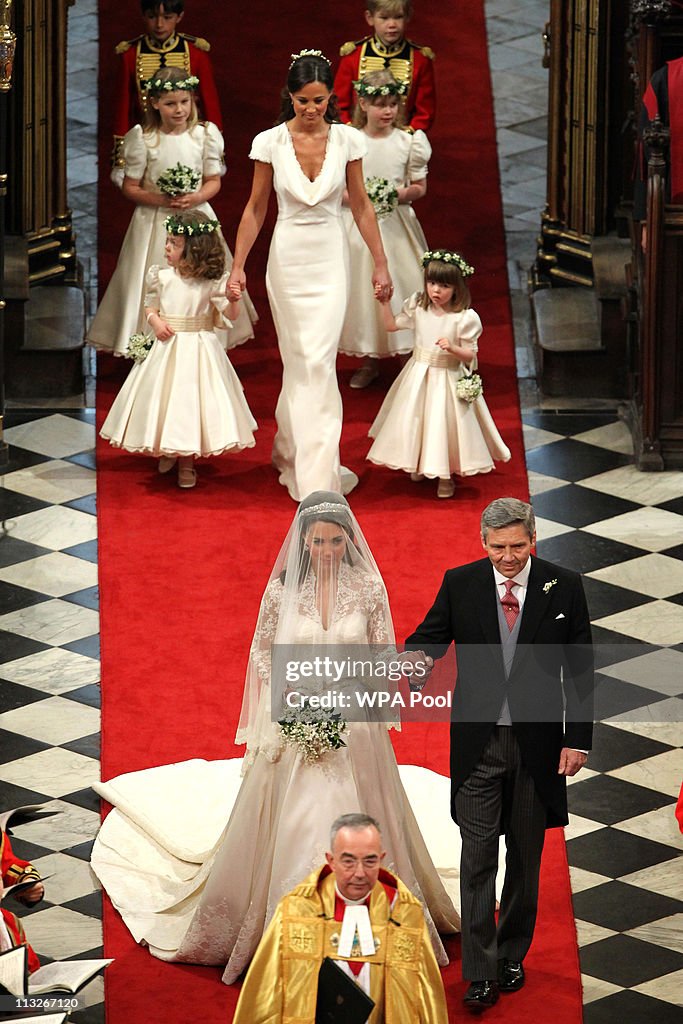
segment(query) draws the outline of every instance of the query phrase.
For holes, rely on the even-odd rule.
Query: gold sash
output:
[[[443,368],[456,369],[460,366],[460,360],[453,354],[442,350],[436,347],[432,351],[418,346],[413,350],[413,358],[418,362],[427,364],[431,366]]]
[[[160,312],[159,315],[175,332],[194,332],[204,330],[212,330],[214,327],[213,315],[208,314],[197,316],[176,316],[170,315]]]

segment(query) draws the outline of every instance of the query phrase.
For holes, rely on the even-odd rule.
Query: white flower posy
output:
[[[547,594],[553,586],[557,584],[557,578],[552,580],[548,581],[543,585],[543,590],[544,594]]]
[[[479,374],[475,373],[471,374],[467,374],[459,379],[456,384],[456,393],[458,398],[470,404],[476,400],[483,392],[483,385],[482,380]]]
[[[127,346],[126,355],[136,363],[140,363],[145,360],[155,340],[153,336],[140,333],[136,333],[130,336]]]
[[[342,736],[346,729],[346,723],[337,712],[331,709],[314,709],[308,705],[304,707],[290,710],[278,723],[285,743],[296,747],[305,764],[314,764],[330,750],[335,750],[345,746]]]
[[[394,184],[384,177],[370,177],[365,180],[365,187],[368,195],[374,207],[377,218],[381,219],[390,215],[395,210],[398,203],[398,193]]]
[[[167,169],[159,176],[156,183],[161,193],[172,198],[182,194],[189,194],[196,190],[200,182],[200,174],[188,166],[179,163]]]

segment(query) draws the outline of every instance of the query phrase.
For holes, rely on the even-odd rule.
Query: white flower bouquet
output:
[[[136,333],[130,336],[127,346],[126,355],[136,363],[140,363],[145,360],[155,340],[153,336],[140,333]]]
[[[328,750],[336,750],[346,745],[341,737],[346,729],[346,723],[337,712],[331,709],[312,708],[307,706],[291,710],[279,723],[285,743],[296,746],[305,764],[315,764]]]
[[[173,198],[179,195],[195,192],[200,183],[200,173],[187,166],[179,163],[164,171],[158,178],[156,183],[161,193]]]
[[[456,386],[456,391],[458,398],[470,404],[483,394],[483,384],[480,375],[476,373],[468,373],[458,380]]]
[[[372,177],[365,180],[365,187],[368,195],[374,207],[377,218],[381,219],[390,215],[396,208],[398,204],[398,193],[394,184],[387,179],[382,177]]]

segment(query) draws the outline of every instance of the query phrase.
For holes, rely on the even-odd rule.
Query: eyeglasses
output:
[[[363,858],[356,858],[349,855],[344,855],[339,858],[341,866],[347,870],[354,869],[360,864],[364,869],[371,870],[377,867],[380,862],[380,857],[373,855]]]

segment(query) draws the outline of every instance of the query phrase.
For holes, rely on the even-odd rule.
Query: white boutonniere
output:
[[[553,586],[557,584],[557,579],[554,579],[547,582],[543,585],[543,590],[544,594],[547,594]]]

